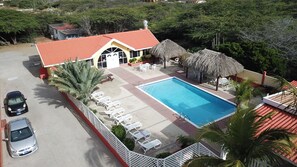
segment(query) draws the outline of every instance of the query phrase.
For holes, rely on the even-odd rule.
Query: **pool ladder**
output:
[[[182,112],[180,114],[180,118],[185,119],[191,120],[190,119],[187,115]]]

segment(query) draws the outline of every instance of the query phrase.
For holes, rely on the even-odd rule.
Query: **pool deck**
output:
[[[121,67],[110,69],[106,69],[104,73],[112,73],[115,78],[112,82],[108,82],[97,85],[105,94],[106,96],[110,96],[113,100],[117,100],[121,101],[121,106],[126,110],[125,113],[133,115],[133,121],[139,121],[143,124],[142,129],[149,130],[152,134],[152,138],[158,138],[162,143],[162,148],[154,151],[149,151],[147,155],[154,155],[160,152],[173,151],[177,149],[176,142],[177,136],[182,135],[186,135],[195,136],[197,128],[178,115],[174,113],[169,109],[160,103],[138,89],[136,86],[147,83],[174,76],[186,81],[198,87],[214,94],[232,102],[234,100],[234,96],[224,91],[215,91],[214,87],[207,84],[198,84],[197,81],[194,81],[185,77],[185,73],[181,72],[180,68],[176,66],[170,66],[165,69],[159,64],[155,70],[149,70],[145,72],[141,72],[135,67],[131,67],[123,64]],[[90,107],[98,111],[98,116],[109,128],[114,124],[111,119],[103,114],[104,108],[91,103]],[[223,128],[227,119],[222,119],[216,123]],[[135,152],[143,152],[136,145]]]

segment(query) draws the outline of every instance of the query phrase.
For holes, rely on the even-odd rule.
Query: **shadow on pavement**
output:
[[[23,61],[23,64],[26,69],[33,75],[31,76],[38,77],[39,77],[39,70],[41,67],[41,61],[38,55],[31,55],[30,57],[29,55],[29,60]]]
[[[68,108],[71,112],[76,118],[81,125],[86,131],[90,136],[90,138],[86,141],[88,145],[92,146],[91,147],[85,154],[85,158],[89,164],[90,167],[95,167],[102,166],[107,167],[105,166],[112,167],[118,167],[122,166],[109,150],[100,139],[93,131],[93,130],[89,128],[89,127],[83,120],[69,104]],[[108,152],[109,154],[109,155],[107,154]]]
[[[37,84],[35,89],[34,87],[34,90],[35,98],[39,99],[40,103],[45,103],[49,105],[55,105],[55,108],[62,107],[60,106],[69,107],[69,105],[65,99],[61,94],[55,87],[47,85],[48,84]]]

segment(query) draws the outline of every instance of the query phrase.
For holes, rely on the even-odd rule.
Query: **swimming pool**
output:
[[[197,127],[201,127],[205,125],[224,118],[234,113],[236,108],[235,105],[229,102],[198,88],[177,78],[173,77],[171,78],[138,86],[138,88],[163,104]]]

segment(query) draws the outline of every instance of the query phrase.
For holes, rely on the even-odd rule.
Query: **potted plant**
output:
[[[131,66],[139,66],[137,65],[142,64],[142,61],[140,61],[136,58],[131,58],[133,59],[129,59],[129,61],[128,65]]]

